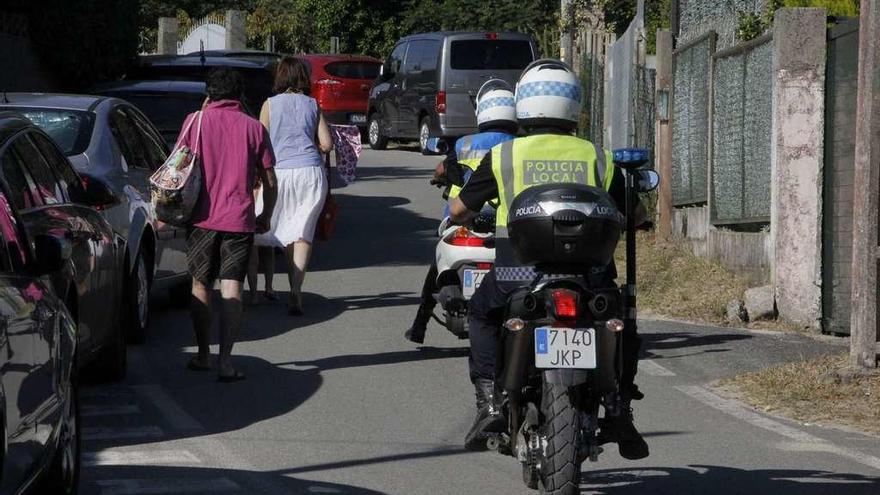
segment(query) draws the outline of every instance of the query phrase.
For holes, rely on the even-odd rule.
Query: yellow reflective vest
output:
[[[498,188],[499,202],[496,218],[496,278],[500,281],[529,281],[535,274],[529,269],[521,266],[511,249],[507,229],[507,222],[511,204],[516,196],[532,186],[556,183],[574,183],[601,187],[606,191],[610,191],[614,171],[613,158],[610,152],[606,151],[588,141],[569,135],[542,134],[519,138],[492,147],[492,168]]]

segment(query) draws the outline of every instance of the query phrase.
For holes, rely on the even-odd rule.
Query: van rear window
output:
[[[354,61],[333,62],[326,65],[324,69],[328,74],[336,77],[352,79],[367,79],[372,80],[378,77],[381,63],[376,62]]]
[[[465,40],[451,41],[451,68],[457,70],[521,70],[534,60],[530,43],[525,40],[495,40],[476,39],[472,40]]]

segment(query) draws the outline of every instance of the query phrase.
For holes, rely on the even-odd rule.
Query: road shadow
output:
[[[298,479],[278,471],[253,471],[234,469],[195,467],[144,466],[128,467],[100,466],[89,468],[80,484],[80,495],[97,495],[104,493],[251,493],[278,495],[320,493],[358,495],[385,495],[383,492],[345,484]],[[173,488],[180,492],[172,492]]]
[[[687,332],[662,332],[658,333],[641,333],[643,358],[666,359],[676,358],[698,354],[725,352],[732,350],[727,348],[710,348],[722,344],[753,339],[752,335],[744,333],[709,333]],[[703,347],[711,347],[706,349],[701,349],[693,353],[685,354],[677,354],[673,356],[664,356],[662,351],[693,349]]]
[[[340,194],[334,196],[341,207],[331,241],[316,243],[309,271],[316,272],[377,266],[427,266],[431,261],[437,239],[435,233],[440,220],[433,218],[426,218],[404,208],[411,201],[402,197],[381,197]]]
[[[582,478],[581,493],[593,495],[629,495],[636,493],[643,495],[702,495],[706,494],[721,495],[767,495],[786,494],[809,495],[875,495],[880,492],[880,478],[855,474],[823,471],[788,469],[741,469],[719,466],[692,465],[685,468],[654,467],[585,471]]]
[[[389,166],[381,166],[377,167],[366,167],[358,169],[356,182],[383,181],[390,181],[404,179],[424,179],[425,192],[435,190],[435,189],[429,185],[429,181],[433,174],[431,170]],[[437,162],[442,161],[442,157],[439,157]]]

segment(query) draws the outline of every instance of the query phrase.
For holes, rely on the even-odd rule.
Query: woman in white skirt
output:
[[[278,63],[274,88],[276,96],[270,98],[263,104],[260,114],[260,120],[269,132],[276,159],[275,171],[278,178],[278,197],[271,221],[271,230],[256,237],[255,241],[260,244],[285,248],[288,267],[288,275],[291,291],[288,301],[288,312],[292,315],[302,315],[302,288],[311,252],[311,247],[317,222],[329,187],[323,164],[322,153],[329,153],[332,149],[332,136],[315,100],[309,96],[310,82],[305,66],[297,58],[287,56]]]

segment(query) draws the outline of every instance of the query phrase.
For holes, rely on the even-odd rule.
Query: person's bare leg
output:
[[[302,289],[311,253],[311,243],[301,240],[292,244],[287,247],[288,276],[291,289],[291,297],[295,298],[297,304],[300,308],[302,305]]]
[[[190,305],[191,309],[191,315],[198,348],[198,354],[196,360],[197,365],[206,367],[210,365],[209,359],[210,355],[210,334],[212,319],[211,303],[210,298],[211,287],[205,285],[193,279],[192,285]]]
[[[241,293],[243,284],[235,280],[220,280],[220,286],[222,301],[222,317],[220,325],[219,375],[224,376],[232,375],[235,371],[231,364],[231,352],[237,338],[241,323],[242,309]]]
[[[253,245],[249,258],[247,278],[248,292],[246,302],[249,305],[255,304],[257,300],[258,279],[260,258],[262,258],[259,253],[259,248]]]
[[[270,299],[274,296],[274,292],[273,285],[275,269],[275,253],[273,247],[260,247],[259,251],[260,262],[263,266],[264,282],[265,287],[264,292]]]

